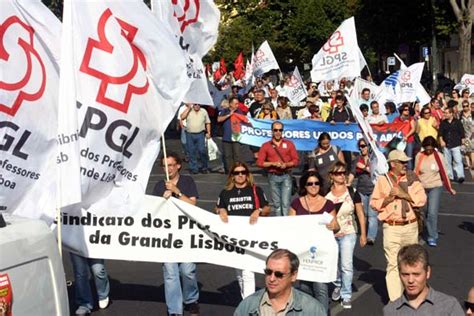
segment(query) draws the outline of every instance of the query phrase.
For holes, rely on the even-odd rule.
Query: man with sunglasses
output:
[[[461,307],[456,298],[435,290],[427,284],[432,272],[429,262],[429,258],[427,250],[418,244],[411,244],[400,249],[397,258],[400,279],[403,284],[404,290],[403,295],[395,301],[385,306],[384,311],[384,316],[421,315],[445,315],[460,316],[464,315]]]
[[[265,288],[256,292],[242,301],[235,311],[234,316],[261,315],[289,315],[310,316],[326,315],[321,303],[309,295],[298,290],[292,286],[296,279],[299,266],[299,259],[295,254],[285,249],[277,249],[270,254],[266,260],[266,268],[264,269],[265,279]]]
[[[292,188],[292,182],[291,171],[293,167],[298,166],[299,160],[295,145],[289,140],[283,139],[283,123],[276,121],[271,124],[272,132],[272,139],[262,145],[258,153],[257,166],[261,168],[266,168],[268,172],[268,179],[271,190],[274,212],[278,216],[287,216],[290,204]]]
[[[387,265],[386,283],[390,301],[394,301],[402,295],[402,288],[398,273],[397,259],[397,255],[401,247],[418,242],[418,226],[416,213],[418,209],[424,206],[427,200],[426,194],[421,182],[413,171],[407,169],[407,164],[411,159],[403,151],[393,150],[388,154],[389,172],[384,176],[379,176],[376,183],[371,197],[370,204],[372,208],[379,212],[378,219],[383,222],[383,244]]]
[[[166,303],[169,315],[183,315],[183,302],[192,316],[199,316],[199,306],[198,302],[199,296],[199,290],[196,275],[196,264],[187,262],[189,263],[164,263],[163,268],[165,295]],[[162,180],[158,182],[154,188],[152,195],[161,196],[167,199],[172,196],[195,206],[198,198],[198,193],[196,185],[192,177],[184,175],[180,175],[181,164],[181,160],[178,154],[171,152],[167,154],[166,162],[163,158],[162,167],[168,169],[169,181]],[[180,281],[181,276],[182,282]]]

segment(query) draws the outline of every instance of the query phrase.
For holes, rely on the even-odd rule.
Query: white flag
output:
[[[474,91],[474,75],[470,74],[464,74],[461,79],[461,80],[458,85],[459,85],[464,89],[468,88],[471,95]]]
[[[80,173],[80,189],[82,206],[88,210],[102,209],[117,212],[144,194],[150,172],[159,151],[159,139],[173,117],[189,87],[189,82],[186,72],[186,59],[173,34],[165,24],[156,19],[141,0],[123,1],[64,1],[63,42],[61,54],[61,88],[60,103],[65,112],[60,118],[69,123],[60,125],[60,136],[70,137],[71,142],[61,145],[61,154],[68,158],[60,164],[61,172],[62,205],[78,202],[76,179],[68,180]]]
[[[311,73],[312,81],[314,82],[334,80],[338,80],[344,77],[349,78],[359,77],[361,69],[366,65],[361,65],[361,53],[358,46],[354,18],[352,17],[343,22],[335,32],[331,36],[317,54],[313,56],[312,63],[313,67]]]
[[[61,23],[41,1],[3,0],[1,4],[0,17],[0,136],[1,140],[0,161],[0,210],[26,217],[53,220],[56,209],[56,188],[57,166],[57,141],[57,121],[59,72],[57,63],[61,30]]]
[[[271,70],[275,69],[279,69],[278,63],[267,41],[264,41],[258,49],[253,56],[253,75],[256,77],[262,76],[265,73]]]
[[[286,95],[291,102],[291,103],[296,104],[300,102],[302,100],[308,96],[307,91],[301,76],[299,72],[297,67],[296,66],[292,74],[289,78],[285,86]]]
[[[191,85],[185,96],[183,101],[187,103],[196,103],[206,105],[213,105],[212,99],[207,88],[207,80],[201,58],[210,50],[217,40],[220,12],[212,0],[201,1],[197,0],[191,2],[187,1],[161,0],[151,0],[152,10],[157,18],[169,25],[177,40],[180,46],[184,51],[187,57],[187,75],[191,81]]]
[[[388,172],[388,164],[386,158],[383,154],[379,149],[376,143],[376,138],[373,132],[372,128],[364,118],[361,112],[357,103],[358,96],[360,95],[361,90],[358,89],[365,84],[357,82],[363,79],[356,78],[354,85],[354,90],[351,96],[347,98],[351,109],[353,113],[355,118],[362,130],[365,139],[372,149],[372,153],[370,158],[371,164],[371,176],[374,183],[377,177]]]

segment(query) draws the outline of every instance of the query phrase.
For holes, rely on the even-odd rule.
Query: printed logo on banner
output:
[[[338,53],[339,49],[339,47],[344,45],[344,40],[340,32],[341,31],[336,31],[328,40],[323,47],[323,51],[328,52],[326,53],[333,54]]]
[[[299,86],[300,84],[300,82],[295,75],[291,75],[288,82],[288,86],[293,87],[291,88],[295,88]]]
[[[14,117],[24,101],[35,101],[41,98],[45,90],[46,82],[46,72],[44,64],[40,56],[34,46],[34,29],[22,21],[16,16],[10,16],[0,26],[0,60],[2,60],[2,78],[0,81],[0,90],[7,96],[1,99],[6,101],[0,102],[0,111],[5,113]],[[14,43],[20,47],[6,47],[6,33],[11,32],[17,39],[7,45]],[[4,78],[11,81],[3,81]],[[23,53],[18,52],[21,49]],[[24,68],[24,71],[18,72]]]
[[[464,80],[464,84],[467,85],[474,85],[474,79],[472,78],[467,78]]]
[[[261,49],[257,50],[255,54],[254,59],[257,62],[263,62],[265,58],[265,54]]]
[[[127,113],[133,94],[141,95],[147,92],[149,85],[148,79],[145,79],[145,83],[141,86],[137,86],[131,83],[136,77],[141,76],[146,77],[145,73],[146,67],[146,59],[144,54],[132,43],[139,29],[116,17],[114,17],[110,9],[106,9],[102,14],[98,22],[97,31],[99,40],[89,38],[80,68],[80,71],[101,80],[96,99],[97,102],[113,108],[122,112]],[[130,46],[133,56],[133,63],[130,70],[125,75],[119,76],[113,76],[106,73],[107,69],[102,70],[94,68],[91,64],[92,54],[104,52],[109,54],[113,53],[114,47],[107,38],[106,33],[106,26],[110,18],[114,18],[118,23],[120,27],[120,38],[123,38]],[[115,100],[107,96],[107,92],[109,85],[119,85],[126,89],[124,95],[123,100]],[[110,29],[107,27],[107,33],[110,34]]]
[[[200,0],[171,0],[171,2],[174,7],[174,15],[177,19],[180,24],[180,28],[181,32],[184,32],[187,26],[197,22],[199,17],[200,7]]]
[[[315,259],[317,250],[317,247],[315,246],[310,247],[310,250],[309,250],[311,254],[311,259]]]
[[[411,80],[411,75],[410,71],[405,71],[402,76],[401,79],[405,82],[407,82]]]

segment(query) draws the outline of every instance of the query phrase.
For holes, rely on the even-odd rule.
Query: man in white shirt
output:
[[[377,101],[372,101],[370,104],[371,112],[372,112],[367,118],[368,123],[371,124],[382,125],[388,123],[388,119],[387,119],[386,115],[380,113],[379,109],[379,105]]]

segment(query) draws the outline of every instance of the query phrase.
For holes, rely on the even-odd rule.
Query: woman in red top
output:
[[[415,141],[414,134],[416,130],[416,124],[414,118],[410,114],[410,108],[408,103],[403,103],[399,110],[400,114],[396,119],[395,117],[394,123],[400,123],[408,122],[410,125],[410,129],[407,134],[403,136],[403,139],[406,143],[406,147],[404,151],[408,157],[413,158],[414,145]],[[413,164],[412,160],[410,160],[407,167],[411,170],[413,170]]]

